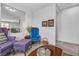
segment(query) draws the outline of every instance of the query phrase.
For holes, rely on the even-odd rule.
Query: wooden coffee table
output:
[[[51,53],[50,56],[61,56],[62,54],[62,49],[52,45],[39,45],[38,47],[31,51],[28,55],[29,56],[37,56],[37,49],[41,48],[39,47],[44,47],[50,50]]]

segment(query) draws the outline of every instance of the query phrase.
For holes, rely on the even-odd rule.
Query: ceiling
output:
[[[51,4],[54,4],[52,3],[7,3],[7,5],[9,5],[18,9],[26,12],[27,11],[32,11],[33,12],[47,6]],[[79,5],[78,3],[57,3],[57,12],[64,10],[64,9],[69,8],[74,6]]]
[[[52,3],[7,3],[5,4],[9,5],[18,9],[26,12],[27,11],[29,11],[33,12],[42,8]]]
[[[10,19],[10,20],[15,19],[19,19],[23,16],[24,16],[25,13],[21,11],[19,11],[19,10],[14,8],[10,6],[5,4],[1,4],[1,16],[2,18],[7,20]],[[9,7],[10,9],[14,9],[16,11],[11,11],[5,7]]]
[[[58,3],[57,6],[57,12],[63,11],[64,10],[68,8],[75,7],[73,6],[78,6],[79,4],[79,3]]]
[[[17,17],[21,16],[22,14],[23,16],[22,12],[31,11],[29,12],[34,12],[41,9],[42,8],[43,8],[49,5],[54,4],[52,3],[5,3],[4,5],[10,6],[18,10],[17,12],[13,14],[11,11],[10,14],[12,14],[16,16]],[[63,10],[68,8],[72,8],[71,7],[79,5],[78,3],[58,3],[56,4],[57,8],[57,13],[58,13]],[[4,12],[5,11],[6,13],[6,10],[2,11]],[[4,7],[4,9],[5,9],[5,8]]]
[[[29,11],[30,12],[35,12],[35,11],[47,6],[51,4],[49,3],[3,3],[5,4],[1,4],[1,15],[3,19],[11,19],[9,20],[14,19],[20,18],[18,19],[22,18],[23,15],[24,17],[25,13],[25,12]],[[13,9],[17,11],[14,12],[9,10],[12,9],[13,11]],[[7,7],[11,8],[9,9],[5,8]]]

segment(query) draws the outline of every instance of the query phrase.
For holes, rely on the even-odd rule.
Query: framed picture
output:
[[[42,21],[42,27],[47,27],[47,23],[49,22],[45,21]]]
[[[54,19],[49,19],[48,22],[48,27],[54,27]]]

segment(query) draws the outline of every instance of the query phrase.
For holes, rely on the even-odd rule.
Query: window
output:
[[[1,23],[1,27],[4,27],[9,28],[10,24],[9,26],[9,23]]]
[[[0,23],[0,27],[5,27],[9,29],[11,29],[9,30],[13,33],[17,33],[20,32],[20,20],[18,21],[12,21],[14,20],[10,21],[4,20],[6,21],[1,20]]]

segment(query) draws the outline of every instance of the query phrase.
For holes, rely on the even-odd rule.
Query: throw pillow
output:
[[[0,44],[5,43],[7,40],[7,38],[4,33],[0,33]]]

